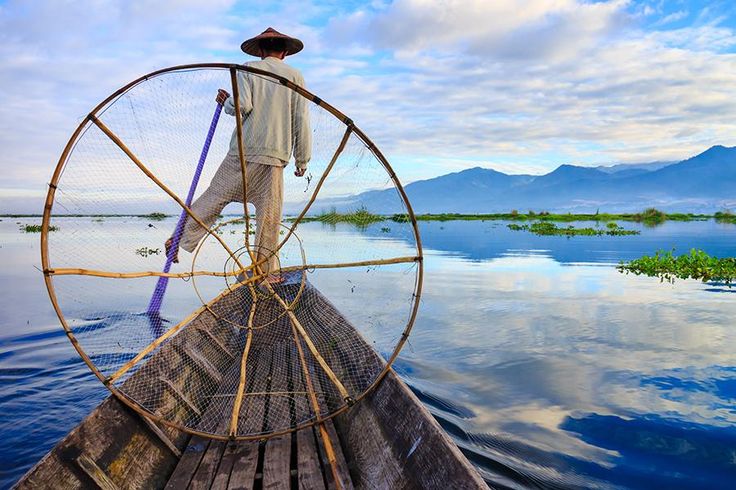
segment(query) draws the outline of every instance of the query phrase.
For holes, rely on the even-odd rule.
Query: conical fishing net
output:
[[[380,381],[406,340],[417,312],[422,274],[421,250],[414,216],[399,183],[381,152],[345,115],[312,94],[279,76],[236,65],[194,65],[161,70],[133,82],[106,99],[83,120],[64,151],[50,184],[42,235],[42,259],[49,293],[65,330],[85,362],[117,397],[143,415],[188,432],[223,439],[256,439],[295,430],[330,418],[358,401]],[[263,151],[275,142],[289,153],[279,160]],[[304,177],[294,176],[294,160],[309,160]],[[223,107],[214,100],[220,88],[232,95]]]

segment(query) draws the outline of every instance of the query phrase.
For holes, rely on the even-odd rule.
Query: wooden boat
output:
[[[483,480],[423,405],[392,370],[365,397],[336,416],[296,431],[258,440],[228,441],[193,435],[144,417],[114,395],[107,398],[19,481],[16,488],[172,488],[250,489],[255,488],[369,488],[487,488]],[[202,428],[228,422],[216,393],[210,397],[196,397],[203,384],[224,384],[227,373],[239,369],[238,339],[245,332],[223,318],[242,307],[243,295],[233,294],[220,300],[211,311],[204,310],[124,382],[128,394],[147,386],[153,414],[162,414],[175,408],[181,419],[196,417]],[[239,423],[268,431],[272,424],[271,414],[289,412],[293,420],[299,420],[300,411],[313,410],[305,398],[275,396],[288,385],[290,392],[308,391],[296,363],[276,363],[280,356],[297,356],[287,317],[278,317],[271,327],[255,331],[251,344],[257,359],[248,391],[256,392],[253,383],[267,380],[270,393],[247,397],[245,415]],[[319,314],[318,321],[306,322],[312,335],[334,339],[334,348],[328,355],[331,366],[362,370],[368,378],[384,368],[383,361],[338,310],[309,283],[303,293],[311,306],[299,315]],[[315,374],[311,380],[320,396],[319,405],[326,411],[342,402],[327,386],[327,379]]]

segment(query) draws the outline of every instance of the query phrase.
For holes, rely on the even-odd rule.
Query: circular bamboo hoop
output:
[[[219,224],[207,232],[205,236],[199,243],[192,257],[192,285],[203,306],[215,317],[240,329],[247,328],[259,329],[264,328],[274,323],[287,314],[286,309],[275,318],[272,318],[269,322],[256,326],[243,325],[221,316],[210,307],[197,286],[195,276],[196,262],[206,241],[207,237],[214,233],[219,229],[230,224],[243,221],[239,217]],[[293,233],[299,244],[300,251],[302,262],[302,269],[297,266],[291,269],[295,270],[303,270],[300,281],[300,286],[293,300],[288,303],[290,308],[298,302],[304,292],[306,285],[306,273],[307,267],[305,254],[303,244],[299,236]],[[224,270],[222,274],[226,281],[226,288],[229,290],[237,284],[232,285],[227,281],[228,277],[233,277],[250,270],[253,278],[264,278],[266,274],[257,274],[256,267],[252,267],[244,270],[230,271]],[[245,233],[249,234],[251,229],[246,229]],[[282,222],[281,226],[288,229]],[[268,256],[275,254],[275,252],[271,252]],[[284,268],[279,268],[279,271],[284,271]],[[282,248],[283,242],[278,248]]]
[[[64,148],[52,175],[44,206],[40,241],[41,249],[41,259],[45,282],[51,303],[68,338],[77,352],[93,373],[111,392],[116,398],[139,414],[152,420],[187,433],[217,440],[259,440],[286,434],[316,425],[322,429],[324,422],[338,416],[363,399],[384,379],[407,340],[415,322],[422,292],[423,276],[423,251],[417,220],[405,191],[389,162],[373,141],[342,112],[307,90],[282,77],[266,71],[247,66],[223,63],[202,63],[175,66],[154,71],[138,78],[120,88],[98,104],[76,128]],[[106,128],[98,118],[108,106],[134,87],[150,79],[172,72],[208,69],[229,70],[233,77],[238,72],[246,72],[270,78],[289,88],[308,100],[326,110],[346,126],[346,130],[341,147],[352,133],[366,146],[387,172],[405,206],[416,244],[416,256],[383,261],[387,264],[394,263],[416,262],[417,270],[412,306],[407,323],[393,351],[380,372],[364,391],[353,400],[347,401],[323,417],[317,409],[313,418],[293,427],[267,434],[244,435],[216,434],[195,429],[151,412],[123,392],[107,377],[103,374],[80,345],[69,325],[59,304],[53,283],[54,270],[50,263],[48,238],[51,216],[56,190],[65,166],[76,143],[91,124],[97,124],[104,132]],[[151,174],[146,174],[179,204],[193,220],[200,221],[175,195]],[[183,328],[200,315],[212,313],[209,306],[214,300],[189,315],[177,328]],[[276,251],[280,249],[293,232],[314,200],[313,196],[303,212],[299,215]],[[218,240],[233,261],[237,263],[241,270],[246,270],[236,256],[222,240]],[[98,271],[95,276],[123,278],[134,276],[118,273],[106,273]],[[362,263],[315,265],[314,268],[329,267],[352,267]],[[192,271],[187,277],[202,275],[228,276],[227,274]],[[241,283],[232,288],[233,290],[241,286],[252,287],[252,283]],[[232,291],[228,289],[215,299],[220,300]],[[211,228],[205,226],[210,234],[218,238]],[[243,144],[238,142],[242,161]],[[67,269],[66,274],[73,274],[75,269]],[[145,167],[140,164],[141,169],[145,171]],[[259,263],[254,261],[256,269]],[[236,117],[239,126],[240,118]]]

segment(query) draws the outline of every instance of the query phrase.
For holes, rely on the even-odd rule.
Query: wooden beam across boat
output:
[[[106,399],[16,483],[17,489],[62,488],[209,488],[218,489],[285,488],[356,488],[360,489],[425,488],[486,488],[485,483],[445,432],[405,384],[391,369],[373,391],[336,417],[306,428],[267,439],[242,441],[215,440],[186,433],[160,424],[153,426],[113,395]],[[293,313],[313,338],[319,338],[333,346],[317,360],[299,332],[293,333],[289,316],[270,314],[279,320],[262,329],[254,329],[248,344],[246,330],[233,326],[234,307],[249,312],[243,298],[230,295],[196,317],[131,372],[119,388],[131,398],[145,400],[147,408],[167,420],[207,432],[220,431],[227,435],[236,416],[238,434],[268,434],[275,430],[304,425],[308,420],[317,421],[345,404],[344,396],[321,366],[326,363],[333,374],[338,373],[346,391],[359,396],[364,388],[358,379],[369,379],[383,369],[384,363],[349,322],[318,290],[308,284],[303,293],[309,308],[294,307]],[[248,371],[242,390],[238,390],[244,349],[248,346]],[[343,376],[357,367],[364,370],[360,377]],[[300,363],[299,349],[309,368],[306,372]],[[236,407],[234,393],[241,393],[240,407]]]

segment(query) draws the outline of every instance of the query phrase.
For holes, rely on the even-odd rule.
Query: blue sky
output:
[[[78,122],[97,102],[128,81],[151,70],[181,63],[215,61],[243,62],[249,59],[239,51],[240,42],[270,26],[303,39],[306,49],[288,60],[303,71],[309,88],[352,117],[382,148],[405,183],[479,165],[513,173],[545,173],[564,163],[587,165],[683,159],[716,144],[736,146],[736,1],[445,0],[249,2],[218,0],[43,1],[0,1],[0,213],[16,200],[40,200],[59,153]]]

